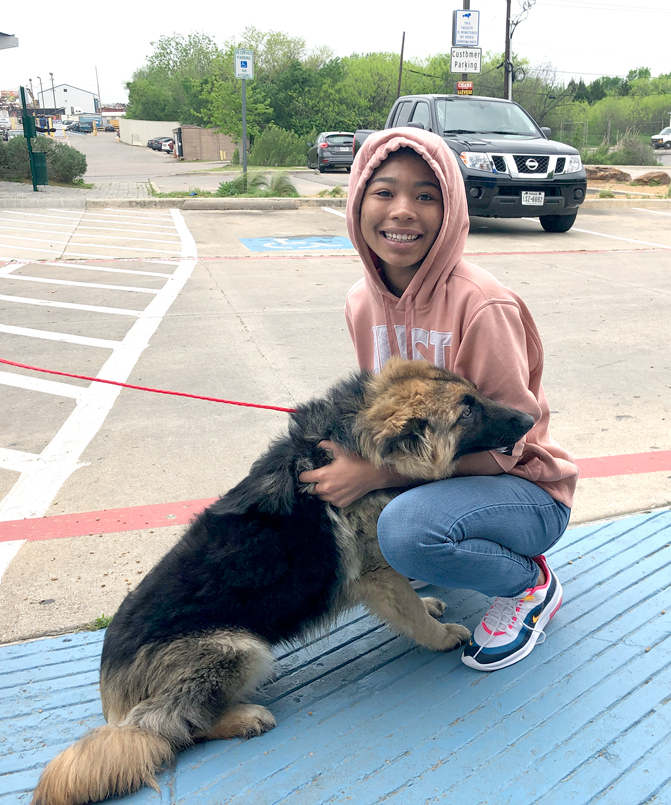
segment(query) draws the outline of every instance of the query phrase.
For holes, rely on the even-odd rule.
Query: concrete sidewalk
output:
[[[459,651],[439,655],[413,646],[358,610],[345,618],[328,635],[303,646],[278,650],[278,675],[261,690],[256,700],[268,706],[277,718],[277,728],[256,739],[207,742],[184,752],[159,776],[161,793],[145,788],[122,802],[180,805],[245,805],[397,802],[406,805],[443,801],[513,805],[590,805],[670,805],[671,777],[668,760],[671,749],[671,600],[668,595],[671,563],[671,511],[666,510],[572,528],[548,556],[564,587],[564,604],[546,629],[547,640],[521,663],[488,675],[462,665]],[[104,724],[98,690],[99,659],[104,632],[74,634],[0,647],[0,805],[27,805],[41,771],[48,761],[89,729]],[[476,593],[428,588],[449,604],[445,618],[473,628],[487,607],[487,599]]]

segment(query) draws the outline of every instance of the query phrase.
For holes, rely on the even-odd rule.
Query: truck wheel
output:
[[[664,144],[664,148],[668,150],[671,149],[671,141],[666,141]]]
[[[552,215],[540,216],[540,221],[541,225],[546,232],[566,232],[572,227],[577,217],[577,213],[570,215]]]

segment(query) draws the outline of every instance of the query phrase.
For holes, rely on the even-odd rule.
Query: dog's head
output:
[[[453,472],[459,458],[466,454],[502,448],[511,447],[534,426],[534,420],[531,416],[513,408],[493,402],[479,393],[474,384],[448,371],[436,367],[423,360],[408,361],[394,358],[386,363],[380,374],[371,376],[366,387],[364,408],[358,416],[355,430],[363,456],[377,466],[392,465],[399,472],[414,479],[429,480],[447,477]]]

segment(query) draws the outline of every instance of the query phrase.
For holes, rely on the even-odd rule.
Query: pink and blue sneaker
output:
[[[499,670],[515,663],[527,656],[538,642],[545,642],[544,628],[562,604],[562,587],[556,575],[548,566],[544,556],[532,557],[543,571],[546,579],[543,585],[527,589],[522,596],[515,598],[498,597],[474,632],[462,655],[462,662],[472,668],[483,671]]]

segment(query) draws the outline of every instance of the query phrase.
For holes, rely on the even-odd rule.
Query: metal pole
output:
[[[38,192],[35,174],[34,160],[31,141],[31,137],[26,137],[31,173],[32,183],[34,192]],[[28,117],[25,95],[25,90],[23,86],[20,86],[20,93],[23,112],[23,121]],[[25,134],[27,124],[24,124],[24,132]]]
[[[463,9],[466,10],[470,10],[470,0],[463,0]],[[468,79],[468,74],[466,73],[462,73],[461,76],[461,80],[463,81],[467,81]]]
[[[30,90],[31,99],[33,108],[35,107],[35,101],[33,87],[31,78],[29,78]]]
[[[54,108],[54,113],[55,115],[56,103],[55,90],[54,83],[53,74],[51,71],[49,74],[51,78],[52,87],[52,91]]]
[[[402,37],[402,42],[400,55],[399,74],[398,79],[397,94],[397,98],[401,96],[401,92],[402,72],[403,66],[404,48],[405,32],[403,32]]]
[[[510,85],[511,71],[509,72],[511,67],[510,62],[510,26],[511,0],[507,0],[506,15],[505,47],[504,64],[504,99],[509,100],[511,99],[511,89]]]
[[[245,187],[245,192],[247,188],[246,181],[247,183],[247,131],[246,108],[246,79],[242,77],[242,156],[243,172]]]
[[[40,83],[40,95],[42,96],[39,104],[37,105],[43,107],[44,105],[43,88],[42,81],[41,77],[37,76],[38,79]]]

